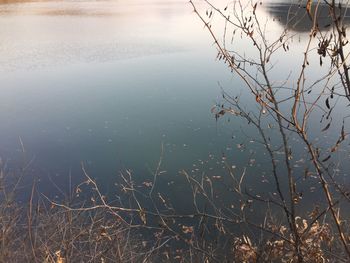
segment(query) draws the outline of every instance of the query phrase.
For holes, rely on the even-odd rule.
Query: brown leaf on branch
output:
[[[312,0],[308,0],[306,6],[306,10],[308,15],[311,20],[313,20],[311,12],[312,4]]]

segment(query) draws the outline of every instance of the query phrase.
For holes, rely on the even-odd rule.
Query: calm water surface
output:
[[[27,178],[36,177],[43,181],[43,191],[53,192],[46,182],[48,176],[64,189],[67,184],[69,175],[80,180],[80,162],[84,162],[93,176],[104,182],[110,182],[123,169],[132,169],[137,176],[149,176],[158,161],[162,142],[165,147],[164,157],[167,171],[177,174],[178,169],[190,167],[195,160],[207,158],[210,153],[217,154],[226,149],[230,136],[222,137],[221,132],[229,135],[230,131],[220,129],[209,110],[221,95],[217,81],[232,83],[232,77],[219,63],[215,63],[215,50],[211,45],[211,41],[194,15],[190,6],[184,1],[134,1],[57,1],[23,2],[0,5],[0,81],[3,101],[0,106],[0,121],[1,125],[0,152],[3,159],[9,164],[18,164],[32,160]],[[21,139],[26,153],[22,154]]]
[[[209,109],[221,98],[220,85],[239,94],[243,89],[240,84],[221,63],[215,61],[216,52],[208,35],[186,1],[176,0],[84,1],[21,1],[9,3],[2,1],[0,5],[0,84],[1,92],[0,115],[0,154],[9,167],[30,164],[26,171],[26,179],[38,178],[40,190],[50,196],[60,195],[51,182],[53,181],[65,192],[71,176],[73,183],[81,181],[81,162],[84,162],[91,176],[95,177],[108,190],[121,170],[132,169],[136,178],[145,179],[150,178],[160,156],[161,143],[165,144],[163,168],[170,181],[176,178],[180,169],[195,171],[204,161],[209,160],[204,169],[211,175],[219,175],[222,168],[221,158],[224,153],[230,164],[240,166],[249,160],[249,155],[236,147],[239,143],[248,143],[249,139],[242,132],[239,121],[216,122]],[[283,21],[268,30],[273,35],[278,35],[282,27]],[[278,16],[280,8],[263,10],[268,15]],[[296,45],[304,45],[302,33],[295,38]],[[282,65],[276,73],[288,75]],[[247,171],[253,174],[262,167],[258,166]]]

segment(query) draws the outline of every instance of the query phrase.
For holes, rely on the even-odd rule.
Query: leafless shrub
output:
[[[151,258],[146,252],[146,248],[136,234],[124,223],[111,215],[104,209],[98,209],[87,211],[74,211],[65,209],[49,203],[47,199],[36,195],[33,187],[32,195],[28,203],[18,202],[10,196],[16,196],[16,188],[4,185],[1,191],[0,214],[0,262],[50,262],[55,263],[74,262],[148,262]],[[72,204],[79,205],[81,201],[72,199]],[[6,176],[2,170],[2,179]]]
[[[223,90],[223,101],[212,107],[212,112],[217,120],[227,116],[240,119],[255,129],[254,137],[247,135],[250,141],[257,143],[269,168],[265,174],[257,168],[254,173],[248,169],[260,163],[253,156],[256,152],[247,149],[250,158],[236,169],[223,157],[220,163],[226,166],[226,171],[220,174],[180,172],[178,181],[185,185],[182,194],[188,209],[184,212],[168,194],[158,187],[161,171],[163,152],[151,179],[139,184],[130,170],[122,171],[117,182],[118,201],[110,201],[101,192],[96,182],[82,166],[86,180],[76,188],[76,195],[85,190],[94,198],[80,206],[50,201],[53,210],[45,208],[47,212],[52,211],[56,217],[43,220],[43,226],[30,208],[30,223],[25,227],[29,244],[23,248],[29,259],[62,260],[74,260],[76,254],[90,261],[105,259],[106,252],[109,259],[136,260],[132,244],[129,251],[122,252],[125,235],[120,235],[120,225],[126,226],[126,232],[132,229],[152,238],[153,243],[146,242],[147,252],[142,259],[145,263],[155,257],[159,261],[200,262],[348,262],[350,258],[350,245],[348,224],[349,192],[342,180],[348,156],[342,161],[337,161],[336,157],[347,151],[347,120],[349,115],[343,101],[350,100],[346,29],[344,23],[344,4],[333,1],[322,1],[323,8],[327,8],[331,19],[330,32],[319,29],[318,11],[321,5],[321,1],[299,3],[305,7],[305,14],[311,22],[308,36],[299,59],[300,67],[289,69],[295,73],[275,82],[273,73],[278,61],[288,68],[288,60],[280,62],[277,58],[283,58],[292,47],[291,42],[295,35],[287,25],[277,37],[268,35],[268,22],[258,15],[261,2],[247,1],[234,1],[221,9],[209,1],[203,0],[208,9],[200,11],[194,2],[190,1],[194,11],[212,38],[218,51],[217,59],[224,62],[246,90],[243,95]],[[320,60],[315,77],[307,73],[312,66],[309,61],[314,55]],[[3,231],[17,237],[16,229],[8,225],[9,219],[4,216]],[[232,42],[246,40],[248,52],[236,49]],[[317,190],[319,201],[315,205],[310,198],[313,189]],[[249,180],[261,181],[260,189],[251,189]],[[11,249],[21,242],[13,237],[13,245],[2,255],[10,256]],[[318,137],[331,131],[334,135],[327,141]],[[240,142],[236,147],[242,152],[249,147]],[[47,225],[61,227],[44,230]],[[82,234],[87,225],[91,231]],[[17,213],[15,206],[9,213]],[[299,22],[292,19],[294,25]],[[73,225],[79,225],[76,231]]]

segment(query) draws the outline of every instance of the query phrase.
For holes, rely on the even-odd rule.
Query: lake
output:
[[[146,173],[155,166],[160,155],[161,144],[164,143],[166,150],[165,157],[171,167],[186,167],[196,159],[204,158],[211,152],[220,152],[228,139],[219,136],[221,132],[209,110],[221,93],[217,81],[231,81],[230,73],[224,71],[222,65],[214,62],[215,50],[211,49],[210,41],[198,20],[194,17],[190,6],[183,1],[129,1],[125,3],[117,1],[41,1],[37,2],[24,2],[0,5],[0,19],[2,25],[0,31],[0,78],[2,94],[5,99],[0,108],[1,129],[0,150],[2,158],[9,163],[22,161],[21,139],[25,148],[26,156],[31,162],[29,175],[45,180],[49,176],[61,186],[67,184],[69,174],[78,177],[81,161],[87,164],[94,177],[109,181],[122,169],[131,169],[140,174]]]
[[[227,164],[241,172],[247,165],[248,182],[261,189],[261,185],[256,183],[255,174],[264,175],[269,168],[269,163],[265,159],[266,154],[253,145],[251,150],[244,151],[246,145],[254,144],[250,137],[257,135],[242,120],[230,119],[216,121],[211,108],[222,101],[222,88],[236,95],[245,93],[245,89],[240,80],[231,73],[224,64],[216,60],[217,53],[213,41],[187,2],[169,0],[83,1],[0,1],[0,79],[2,100],[0,104],[0,155],[7,170],[24,174],[24,181],[29,185],[36,179],[39,191],[51,198],[60,198],[82,180],[81,162],[92,177],[96,179],[104,192],[113,192],[114,184],[122,171],[131,170],[138,181],[151,181],[159,159],[162,155],[162,177],[166,179],[160,187],[169,187],[170,192],[181,193],[183,185],[175,185],[181,169],[194,174],[205,172],[209,177],[219,178],[223,175]],[[298,27],[290,28],[294,33],[291,43],[296,47],[284,57],[291,62],[280,65],[273,73],[277,81],[285,80],[289,74],[289,68],[301,67],[295,56],[301,54],[309,33],[299,22]],[[289,11],[284,5],[274,1],[271,5],[262,7],[259,12],[274,21],[267,33],[277,37],[285,25],[284,14]],[[249,53],[249,49],[243,41],[236,48]],[[184,197],[175,197],[178,203],[183,205]],[[225,2],[221,0],[218,4],[225,8]],[[319,71],[315,70],[309,73],[314,76]],[[310,62],[318,63],[317,57]],[[330,134],[334,139],[339,134]]]

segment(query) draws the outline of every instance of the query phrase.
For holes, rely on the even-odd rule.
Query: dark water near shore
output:
[[[106,192],[111,191],[120,171],[131,169],[138,180],[150,180],[161,153],[161,145],[164,145],[162,173],[169,183],[177,179],[179,170],[183,169],[195,173],[205,172],[210,176],[221,176],[226,168],[223,160],[239,170],[248,165],[248,180],[254,186],[254,175],[263,174],[269,167],[263,152],[256,146],[254,154],[241,146],[253,144],[247,135],[256,136],[240,119],[234,119],[217,122],[210,110],[214,104],[221,101],[221,87],[234,94],[244,94],[244,86],[223,65],[215,60],[216,52],[208,35],[186,1],[130,0],[124,1],[2,1],[0,5],[0,73],[1,96],[0,111],[0,155],[9,170],[19,166],[26,166],[25,177],[28,184],[36,177],[40,191],[51,197],[61,198],[60,190],[67,193],[70,184],[76,184],[82,180],[81,162]],[[275,70],[276,76],[280,82],[289,74],[287,67],[301,65],[294,58],[301,53],[309,33],[302,27],[293,27],[295,49],[285,56],[291,62]],[[274,4],[261,10],[265,16],[276,20],[268,33],[276,37],[285,25],[285,5]],[[172,191],[182,192],[181,186],[175,186]],[[242,44],[236,48],[244,50],[246,46]],[[177,197],[180,204],[187,200]],[[217,4],[224,6],[224,1]]]

